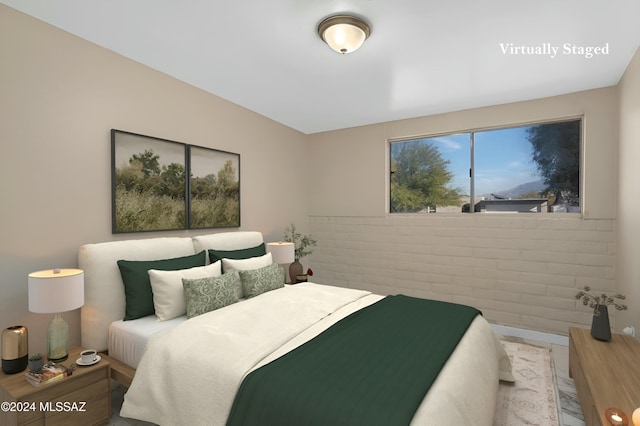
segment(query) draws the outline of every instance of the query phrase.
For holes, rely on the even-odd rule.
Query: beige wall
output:
[[[1,137],[0,180],[2,199],[0,206],[0,328],[21,323],[29,328],[31,349],[44,351],[46,325],[50,315],[29,314],[27,299],[27,273],[41,269],[77,266],[77,249],[82,243],[173,235],[196,235],[216,230],[111,235],[110,129],[114,128],[241,154],[241,229],[263,231],[266,240],[279,240],[288,223],[295,221],[302,230],[306,230],[308,214],[306,206],[307,175],[292,167],[306,159],[304,135],[298,132],[22,14],[0,4],[0,133]],[[63,314],[70,323],[72,343],[79,343],[79,311]]]
[[[311,198],[310,202],[311,230],[320,243],[311,260],[319,280],[342,286],[363,288],[382,293],[402,293],[474,305],[481,309],[489,320],[498,323],[567,335],[569,326],[589,326],[591,315],[573,296],[584,285],[607,291],[615,291],[615,221],[617,204],[618,120],[618,90],[613,87],[530,101],[456,112],[309,135],[312,164]],[[583,155],[583,215],[486,215],[452,214],[420,216],[412,215],[389,215],[387,206],[388,176],[388,139],[515,125],[577,116],[584,116]]]
[[[387,143],[388,139],[456,132],[495,127],[517,125],[569,117],[584,116],[584,143],[583,147],[584,163],[584,192],[582,196],[585,218],[604,218],[611,219],[616,217],[617,190],[618,180],[615,172],[618,159],[617,143],[618,135],[618,102],[617,89],[613,87],[530,101],[461,111],[310,135],[310,156],[313,160],[310,170],[314,178],[311,182],[310,214],[314,216],[384,216],[388,210],[386,198],[388,175],[388,150]]]
[[[619,290],[627,296],[630,310],[620,315],[621,323],[625,325],[633,325],[636,330],[636,336],[640,339],[640,208],[638,166],[640,158],[640,48],[629,65],[619,85],[620,99],[620,150],[619,173],[619,192],[617,254],[617,278]]]

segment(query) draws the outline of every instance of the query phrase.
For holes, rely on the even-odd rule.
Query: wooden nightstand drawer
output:
[[[4,412],[0,412],[0,426],[23,425],[27,426],[44,425],[91,425],[108,423],[111,409],[110,380],[110,363],[106,360],[102,360],[96,364],[88,367],[79,367],[69,376],[49,384],[44,384],[37,387],[31,385],[25,378],[23,373],[12,375],[0,374],[0,396],[3,401],[13,402],[29,409]],[[73,361],[79,357],[80,348],[74,348],[70,351],[69,360],[62,364],[68,367]]]
[[[110,412],[109,404],[106,403],[106,399],[110,397],[110,382],[108,378],[54,400],[51,402],[56,409],[45,413],[45,425],[57,425],[64,426],[72,424],[86,425],[99,424],[110,417]]]

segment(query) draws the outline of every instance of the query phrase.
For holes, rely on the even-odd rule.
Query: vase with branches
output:
[[[624,311],[628,309],[627,305],[620,302],[627,299],[624,294],[617,294],[610,296],[605,293],[601,293],[597,294],[591,291],[590,286],[584,286],[582,290],[578,291],[575,296],[576,300],[581,300],[584,306],[588,306],[593,309],[593,315],[591,331],[591,335],[598,340],[607,341],[611,339],[611,331],[608,313],[608,306],[614,306],[617,311]]]
[[[290,242],[294,243],[294,255],[295,261],[289,266],[289,273],[292,284],[298,282],[297,277],[299,275],[303,275],[303,267],[299,260],[313,253],[312,247],[317,246],[317,241],[310,235],[302,235],[296,228],[295,224],[291,223],[284,231],[284,241]]]

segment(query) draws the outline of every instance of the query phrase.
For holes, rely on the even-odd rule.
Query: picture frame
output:
[[[187,198],[187,145],[179,142],[113,129],[111,135],[112,179],[112,234],[122,233],[179,230],[187,228],[188,207]]]
[[[122,233],[240,227],[240,154],[119,130],[111,128],[112,218],[112,234]]]
[[[188,229],[194,229],[240,227],[240,154],[200,146],[188,145],[187,152],[189,176],[188,183]]]

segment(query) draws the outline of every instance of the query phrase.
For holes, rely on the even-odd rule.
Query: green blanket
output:
[[[285,426],[340,425],[408,425],[421,402],[447,360],[479,311],[467,306],[397,295],[388,297],[350,315],[300,347],[249,374],[242,383],[234,402],[227,425]]]

